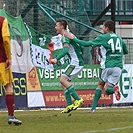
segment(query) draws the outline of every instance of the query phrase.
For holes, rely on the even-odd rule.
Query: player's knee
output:
[[[8,92],[13,92],[13,88],[12,83],[8,83],[8,84],[4,86],[7,93]]]
[[[98,88],[102,89],[103,91],[105,84],[104,82],[99,82],[98,84]]]
[[[60,84],[63,84],[64,83],[64,79],[60,78]]]

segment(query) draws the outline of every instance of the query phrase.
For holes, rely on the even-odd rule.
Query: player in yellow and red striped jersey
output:
[[[12,83],[13,81],[13,77],[11,67],[11,53],[10,36],[8,26],[8,22],[6,18],[1,16],[0,17],[0,84],[2,87],[3,85],[6,91],[6,95],[5,98],[8,111],[8,122],[9,124],[14,123],[16,125],[21,124],[23,123],[19,120],[15,118],[14,113],[14,105],[15,107],[14,100],[14,95]]]

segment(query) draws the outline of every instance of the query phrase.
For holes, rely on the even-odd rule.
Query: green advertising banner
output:
[[[83,69],[79,75],[74,79],[73,79],[71,83],[76,87],[74,88],[80,90],[85,89],[95,89],[98,83],[99,73],[100,70],[99,65],[85,65]],[[60,85],[60,77],[62,73],[63,69],[53,70],[48,70],[40,68],[37,68],[37,71],[40,83],[42,90],[60,90],[62,89]]]

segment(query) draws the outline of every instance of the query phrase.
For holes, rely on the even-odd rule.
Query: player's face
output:
[[[57,22],[55,26],[55,27],[57,34],[61,34],[62,28],[63,26],[59,24],[61,23]]]
[[[106,27],[103,25],[102,29],[105,35],[108,31],[108,27]]]

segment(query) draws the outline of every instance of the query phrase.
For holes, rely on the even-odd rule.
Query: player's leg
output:
[[[6,95],[5,98],[8,111],[8,123],[10,124],[12,123],[17,124],[21,124],[22,122],[15,118],[14,113],[14,105],[15,107],[14,99],[14,95],[12,83],[13,82],[13,78],[11,69],[5,70],[5,65],[3,62],[1,65],[0,63],[0,67],[4,70],[0,72],[1,78],[1,82],[3,86],[4,86],[6,91]]]
[[[62,111],[60,112],[63,113],[68,113],[73,110],[73,107],[72,100],[69,90],[68,92],[68,87],[72,85],[71,84],[67,76],[66,75],[62,75],[60,79],[61,86],[64,92],[64,94],[67,104],[66,108]]]
[[[103,82],[99,80],[98,85],[95,91],[95,93],[93,99],[91,110],[88,111],[91,112],[95,112],[96,110],[97,105],[102,93],[103,87],[104,89],[105,82]]]
[[[105,92],[106,95],[110,95],[115,93],[115,96],[118,101],[119,101],[121,96],[120,93],[119,86],[117,85],[112,85],[114,86],[108,85],[106,85]]]
[[[62,75],[60,79],[61,86],[64,92],[65,100],[66,98],[67,105],[71,105],[72,103],[72,99],[69,91],[68,90],[69,86],[71,86],[71,84],[68,79],[65,75]],[[66,89],[66,87],[67,87],[67,88]]]
[[[89,112],[95,112],[96,110],[97,105],[102,93],[102,91],[104,88],[106,81],[106,80],[108,77],[107,69],[102,70],[101,68],[100,75],[98,85],[95,91],[95,93],[93,99],[91,111],[90,109]]]
[[[78,75],[81,71],[83,67],[80,67],[78,68],[72,65],[69,65],[69,67],[68,65],[63,73],[63,75],[60,81],[61,84],[68,90],[72,97],[76,100],[80,100],[81,99],[76,92],[73,85],[70,85],[72,84],[68,81],[70,81]],[[67,79],[64,78],[65,76],[66,78]]]
[[[8,122],[9,124],[14,123],[16,125],[22,124],[22,122],[16,118],[15,119],[14,112],[14,105],[15,107],[14,99],[14,95],[12,85],[12,83],[10,83],[5,86],[6,92],[6,102],[8,110]]]
[[[117,100],[120,100],[120,92],[119,88],[117,84],[119,81],[122,71],[120,68],[116,67],[115,68],[109,69],[109,73],[111,73],[110,76],[109,76],[106,84],[107,84],[105,87],[105,92],[107,95],[111,95],[111,94],[115,93],[115,96]]]
[[[114,93],[115,92],[114,88],[114,84],[116,84],[116,78],[114,77],[117,77],[117,72],[115,72],[113,68],[108,68],[107,70],[108,74],[109,72],[108,77],[106,81],[106,85],[104,87],[105,93],[106,95],[110,95]],[[115,76],[113,73],[114,71],[116,74]]]
[[[82,98],[81,99],[75,90],[73,85],[71,85],[64,91],[74,98],[75,102],[74,100],[74,105],[73,110],[76,110],[80,105],[81,107],[81,103],[82,105],[84,101]]]
[[[83,104],[84,100],[81,98],[79,96],[74,88],[74,87],[72,84],[71,87],[70,85],[68,89],[71,95],[74,99],[75,101],[74,102],[74,106],[73,110],[75,110]],[[70,68],[66,71],[68,76],[68,72],[69,74],[69,80],[71,80],[75,78],[75,76],[76,78],[78,74],[82,71],[83,67],[84,66],[74,66],[76,67],[72,67],[72,69]],[[71,73],[70,71],[71,69]]]
[[[76,67],[72,65],[71,65],[67,66],[67,67],[64,72],[63,75],[69,79],[67,81],[62,78],[61,79],[63,80],[60,80],[61,84],[66,88],[67,91],[68,89],[68,93],[73,97],[75,101],[74,104],[74,109],[73,107],[74,110],[78,108],[84,101],[83,99],[79,97],[79,96],[75,90],[73,85],[70,85],[72,84],[68,81],[70,81],[74,78],[80,73],[83,68],[83,66]]]
[[[113,85],[107,82],[104,88],[105,92],[106,95],[110,95],[114,93],[114,89]],[[110,85],[109,86],[109,84],[110,84]]]

